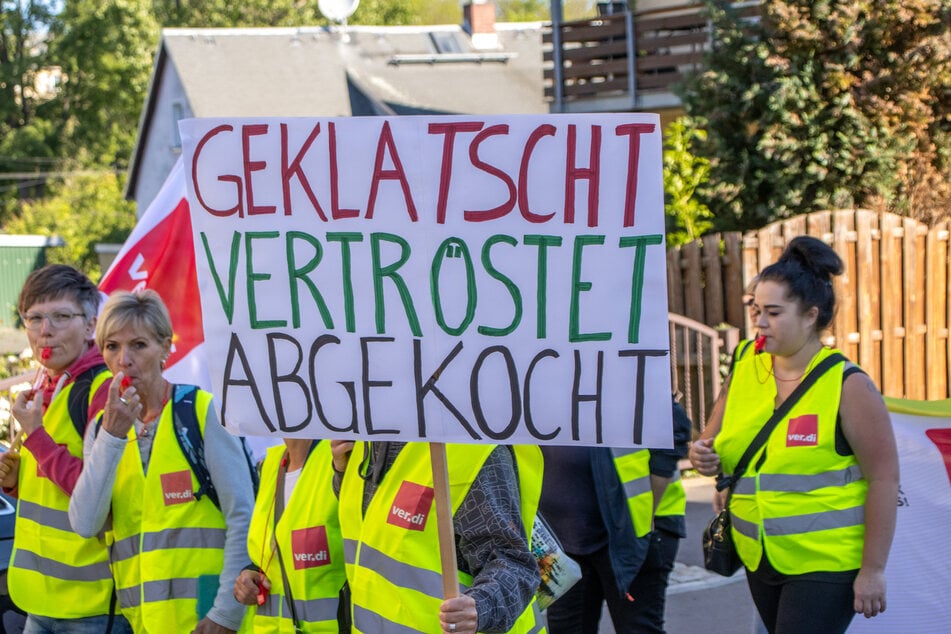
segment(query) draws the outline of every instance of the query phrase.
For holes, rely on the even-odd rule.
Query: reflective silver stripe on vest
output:
[[[864,479],[859,465],[853,465],[848,468],[807,475],[781,474],[761,474],[759,479],[760,491],[795,492],[806,493],[828,487],[840,487]]]
[[[354,627],[357,631],[369,633],[404,634],[425,634],[420,630],[415,629],[403,624],[395,623],[384,618],[378,614],[358,605],[354,605],[353,610]],[[388,599],[384,597],[377,599],[384,602]]]
[[[69,521],[68,512],[54,509],[21,499],[18,503],[18,514],[20,518],[28,519],[44,526],[53,528],[64,531],[73,532],[72,528]]]
[[[118,589],[116,593],[120,607],[125,608],[133,608],[139,606],[141,602],[140,588],[137,586],[133,586],[133,587]]]
[[[108,562],[103,561],[85,566],[73,566],[63,562],[47,558],[21,548],[16,551],[16,555],[13,566],[20,569],[34,571],[48,577],[67,581],[86,582],[96,582],[106,580],[111,580],[112,576]],[[50,600],[58,600],[53,597],[49,597]]]
[[[226,529],[210,528],[176,528],[153,532],[145,533],[142,538],[142,552],[149,552],[177,548],[223,549],[225,545]]]
[[[755,479],[751,477],[741,477],[741,478],[734,488],[733,493],[739,495],[754,495],[756,492],[756,486]]]
[[[370,569],[385,578],[391,583],[399,587],[415,590],[441,601],[443,596],[442,577],[440,573],[413,566],[399,561],[380,551],[363,544],[360,551],[360,566]],[[460,591],[466,588],[460,584]]]
[[[732,526],[741,534],[751,539],[756,540],[758,539],[758,526],[757,524],[738,517],[731,512],[730,514]]]
[[[280,613],[279,607],[284,598],[282,594],[269,593],[264,604],[257,607],[256,614],[260,616],[271,617],[278,617]]]
[[[358,545],[358,541],[351,539],[344,539],[343,542],[344,559],[346,564],[355,564]]]
[[[323,621],[336,621],[339,601],[337,598],[319,598],[308,600],[294,600],[296,612],[300,620],[307,623],[313,623]]]
[[[197,599],[198,580],[194,577],[189,578],[177,578],[161,580],[149,581],[142,584],[142,595],[144,603],[148,603],[172,600],[173,599]]]
[[[139,535],[137,534],[117,541],[113,544],[110,550],[110,560],[114,563],[118,563],[136,556],[139,551]]]
[[[311,623],[322,621],[336,621],[339,601],[337,598],[319,598],[308,600],[294,600],[295,607],[298,617],[302,622]],[[284,603],[283,618],[290,618],[291,613],[282,595],[276,594],[269,594],[265,603],[257,608],[257,615],[267,617],[279,617],[281,613],[279,609],[280,603]]]
[[[637,448],[612,448],[611,453],[614,458],[620,458],[624,456],[636,453],[643,451],[643,449]]]
[[[864,506],[857,506],[848,509],[840,510],[834,510],[788,517],[768,519],[764,519],[764,530],[767,534],[772,536],[789,535],[856,526],[864,524]]]
[[[631,480],[623,482],[624,491],[628,499],[633,498],[651,491],[650,479],[648,475]]]

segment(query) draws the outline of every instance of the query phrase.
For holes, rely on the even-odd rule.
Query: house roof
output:
[[[549,112],[543,94],[541,23],[500,23],[496,25],[498,49],[473,50],[468,34],[459,26],[401,27],[349,27],[344,31],[336,27],[215,29],[164,29],[130,167],[127,196],[134,197],[137,176],[161,81],[172,70],[181,81],[191,113],[197,117],[308,116],[330,117],[405,114],[525,114]]]

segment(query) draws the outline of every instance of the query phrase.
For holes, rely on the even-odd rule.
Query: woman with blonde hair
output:
[[[239,630],[246,609],[232,595],[232,582],[248,561],[246,550],[247,531],[255,496],[250,471],[233,467],[247,462],[241,442],[218,423],[211,394],[192,386],[171,384],[161,375],[172,346],[173,332],[167,309],[157,293],[148,289],[134,293],[116,292],[107,300],[97,324],[96,339],[114,379],[99,425],[89,425],[84,446],[85,465],[69,506],[70,522],[77,533],[90,537],[103,531],[111,512],[112,545],[110,560],[120,608],[137,632],[226,632]],[[196,478],[192,464],[197,455],[206,462],[214,495]],[[185,419],[198,426],[201,435],[196,448],[182,431]]]

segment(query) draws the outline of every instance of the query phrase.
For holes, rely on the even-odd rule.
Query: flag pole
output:
[[[436,515],[442,575],[443,595],[445,599],[456,598],[459,594],[456,551],[452,518],[452,512],[451,497],[448,479],[448,472],[445,443],[431,442],[430,447],[436,509]]]

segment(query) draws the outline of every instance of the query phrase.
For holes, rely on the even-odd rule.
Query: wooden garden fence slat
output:
[[[833,284],[838,308],[836,312],[833,333],[837,346],[849,359],[858,360],[858,346],[860,335],[858,330],[855,289],[856,273],[856,256],[855,215],[853,211],[835,211],[832,247],[843,260],[844,270],[842,274],[833,278]]]
[[[720,323],[724,321],[723,281],[720,254],[720,238],[716,235],[710,235],[702,237],[702,244],[703,254],[702,259],[704,271],[704,294],[705,322],[710,323]]]
[[[926,320],[929,327],[925,335],[926,343],[925,351],[927,374],[927,399],[942,399],[948,390],[948,379],[947,372],[939,372],[939,368],[946,368],[948,363],[947,349],[948,327],[946,303],[947,305],[947,267],[938,265],[948,260],[948,234],[946,222],[928,232],[926,238],[926,253],[935,259],[936,266],[928,267],[926,279],[927,289],[925,297],[926,305]]]
[[[856,223],[856,271],[854,280],[858,290],[857,296],[859,321],[858,328],[861,335],[857,362],[863,367],[876,385],[881,385],[881,345],[882,333],[880,303],[880,267],[879,263],[880,231],[878,227],[878,215],[866,210],[857,212]]]
[[[741,336],[752,336],[755,331],[741,302],[746,285],[763,267],[777,260],[788,241],[797,235],[810,234],[833,246],[845,264],[844,274],[834,278],[838,310],[825,342],[838,347],[868,373],[886,396],[929,400],[951,398],[951,238],[947,221],[931,228],[911,218],[865,210],[822,211],[779,221],[753,231],[705,235],[702,239],[668,250],[669,311],[714,328],[726,324],[738,330]],[[695,345],[678,335],[694,356],[698,353]]]
[[[882,379],[880,387],[887,396],[899,397],[904,395],[904,332],[903,323],[904,301],[901,292],[882,293],[883,343]],[[902,236],[901,219],[896,216],[885,215],[882,219],[881,289],[897,290],[902,288],[903,277],[901,240]]]

